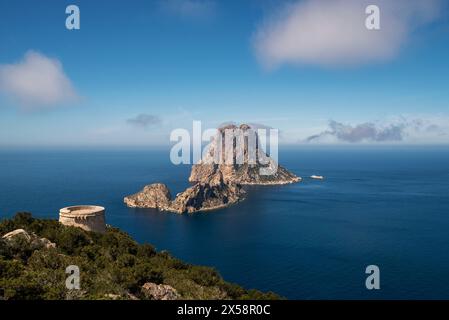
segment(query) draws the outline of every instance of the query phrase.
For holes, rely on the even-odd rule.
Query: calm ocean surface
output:
[[[57,218],[59,208],[79,204],[98,204],[107,208],[107,223],[125,230],[140,242],[150,242],[160,250],[168,250],[176,256],[191,263],[213,266],[229,281],[251,288],[273,291],[291,299],[380,298],[414,299],[419,298],[449,298],[449,148],[439,147],[325,148],[298,148],[281,151],[280,163],[303,178],[317,173],[326,177],[324,181],[305,180],[295,185],[267,187],[251,187],[247,198],[244,202],[222,210],[190,216],[162,213],[149,209],[129,209],[123,203],[123,196],[139,191],[146,183],[163,182],[169,186],[173,195],[187,187],[190,166],[175,166],[170,163],[168,150],[6,150],[0,151],[0,217],[9,217],[18,211],[29,211],[38,217]],[[379,265],[381,272],[381,290],[369,291],[365,289],[365,267],[371,264]]]

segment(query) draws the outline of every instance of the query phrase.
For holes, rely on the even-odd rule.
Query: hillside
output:
[[[19,213],[12,219],[0,222],[0,262],[0,299],[174,299],[279,299],[276,294],[244,289],[237,285],[225,282],[216,270],[208,267],[192,265],[179,260],[164,251],[156,251],[151,244],[139,244],[128,235],[116,228],[108,227],[105,234],[87,232],[77,228],[64,226],[53,220],[34,219],[30,213]],[[65,272],[68,265],[77,265],[80,270],[80,290],[67,290],[65,283],[68,276]],[[18,229],[24,229],[6,237],[4,235]]]

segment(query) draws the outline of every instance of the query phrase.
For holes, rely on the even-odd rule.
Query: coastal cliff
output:
[[[255,290],[247,290],[237,285],[224,281],[220,274],[212,268],[185,263],[164,251],[157,251],[149,244],[139,244],[128,235],[118,229],[108,226],[105,233],[90,232],[76,227],[63,225],[56,220],[35,219],[28,213],[18,213],[14,218],[0,221],[0,300],[145,300],[212,299],[280,299],[277,295],[271,292],[265,293]],[[66,284],[66,267],[76,265],[80,272],[80,289],[67,289]]]
[[[191,213],[222,208],[244,200],[246,192],[242,185],[280,185],[293,183],[301,181],[301,179],[277,163],[265,153],[259,142],[259,137],[255,129],[248,125],[243,124],[239,126],[229,125],[219,128],[217,133],[210,143],[205,156],[200,163],[193,165],[189,180],[194,185],[179,193],[173,200],[167,185],[156,183],[146,186],[139,192],[124,198],[124,202],[128,207],[147,208],[153,208],[163,211],[168,211],[178,213]],[[230,141],[230,148],[226,150],[225,141]],[[237,147],[238,141],[242,142],[241,149]]]

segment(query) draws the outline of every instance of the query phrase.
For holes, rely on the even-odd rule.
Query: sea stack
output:
[[[243,188],[244,185],[280,185],[298,182],[302,179],[279,165],[270,157],[266,153],[260,145],[257,131],[247,124],[237,125],[229,125],[219,128],[216,135],[209,144],[206,155],[198,164],[193,165],[189,179],[193,185],[180,193],[172,201],[168,186],[158,183],[145,186],[143,190],[133,195],[124,198],[125,204],[130,207],[147,208],[153,208],[163,211],[169,211],[177,213],[191,213],[222,208],[238,202],[244,199],[246,192]]]
[[[247,124],[243,124],[238,126],[232,124],[218,128],[218,134],[213,138],[205,157],[199,164],[193,165],[189,179],[192,183],[209,181],[216,173],[221,172],[224,183],[234,183],[244,185],[278,185],[294,183],[300,181],[301,179],[278,164],[270,157],[266,153],[260,146],[260,140],[257,131]],[[232,141],[231,150],[228,152],[222,152],[226,149],[225,144],[227,139]],[[236,148],[238,139],[242,139],[243,149]],[[254,139],[253,143],[249,142],[252,137]],[[217,156],[221,158],[217,162]],[[241,161],[236,160],[240,157]]]

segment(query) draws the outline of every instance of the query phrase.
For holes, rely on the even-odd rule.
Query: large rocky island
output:
[[[177,213],[190,213],[218,209],[242,201],[245,197],[246,192],[242,186],[247,185],[280,185],[294,183],[300,181],[301,179],[278,164],[266,154],[259,142],[259,137],[256,130],[247,124],[237,125],[229,125],[219,128],[217,134],[212,140],[205,156],[200,163],[193,165],[189,179],[193,185],[180,193],[173,199],[167,186],[161,183],[156,183],[146,186],[138,193],[125,197],[124,201],[127,206],[141,208],[153,208],[163,211],[169,211]],[[225,141],[230,141],[230,150],[226,151]],[[238,148],[238,141],[240,140],[242,148]]]

